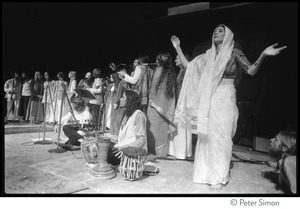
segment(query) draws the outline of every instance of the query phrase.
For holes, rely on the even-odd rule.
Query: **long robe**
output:
[[[162,71],[162,67],[157,67],[154,73],[149,96],[149,104],[147,112],[148,121],[147,122],[147,132],[148,148],[148,152],[151,154],[157,155],[157,157],[162,158],[167,156],[169,151],[169,142],[172,137],[173,139],[173,134],[176,130],[173,123],[173,119],[175,108],[175,87],[173,93],[173,98],[168,99],[165,94],[166,85],[167,81],[167,77],[165,77],[158,88],[156,93],[156,85],[160,78]]]

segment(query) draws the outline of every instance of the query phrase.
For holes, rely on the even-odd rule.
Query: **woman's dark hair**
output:
[[[157,56],[157,61],[160,67],[161,65],[162,67],[162,73],[156,86],[156,93],[158,90],[159,86],[160,86],[162,81],[167,77],[167,81],[166,85],[165,94],[168,99],[170,99],[174,97],[174,93],[173,90],[175,86],[176,79],[176,75],[175,70],[172,64],[172,59],[169,53],[159,53]]]
[[[113,82],[115,83],[114,92],[117,93],[118,87],[121,79],[119,77],[117,73],[114,73],[112,76]]]
[[[139,95],[136,91],[125,89],[124,93],[125,93],[127,100],[126,98],[126,103],[125,107],[126,109],[124,113],[124,115],[125,115],[129,118],[136,110],[141,109],[142,105],[141,104],[141,100]]]

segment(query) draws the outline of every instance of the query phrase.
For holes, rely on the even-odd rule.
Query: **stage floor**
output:
[[[155,162],[153,166],[160,167],[160,172],[155,176],[147,176],[143,175],[141,179],[133,182],[125,180],[119,172],[114,179],[107,180],[102,180],[95,177],[90,173],[91,169],[86,165],[86,161],[83,159],[81,151],[56,152],[57,145],[53,143],[51,144],[34,144],[33,139],[43,137],[43,132],[38,133],[33,127],[38,125],[17,125],[19,130],[13,133],[11,125],[6,124],[5,127],[6,132],[4,136],[5,154],[5,194],[73,194],[112,195],[123,194],[137,195],[182,194],[190,195],[221,194],[274,194],[285,195],[286,193],[280,189],[276,189],[276,184],[278,173],[264,164],[253,164],[241,162],[239,158],[250,160],[270,160],[270,157],[265,153],[249,150],[249,147],[233,145],[233,167],[231,170],[230,183],[219,192],[211,191],[207,185],[197,184],[192,182],[193,161],[160,159]],[[45,138],[57,141],[58,134],[53,132],[49,126]],[[31,128],[34,132],[26,132],[26,128]],[[19,132],[23,127],[24,133]]]

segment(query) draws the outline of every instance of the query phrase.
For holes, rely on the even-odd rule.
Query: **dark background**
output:
[[[211,39],[214,28],[221,23],[225,24],[233,31],[235,39],[241,44],[243,50],[250,62],[254,63],[264,49],[275,42],[289,47],[276,57],[267,57],[258,74],[253,77],[244,75],[241,82],[237,87],[237,100],[240,112],[239,127],[237,132],[249,136],[258,134],[265,135],[272,135],[290,124],[297,132],[298,119],[298,3],[249,3],[233,2],[217,3],[211,2],[209,10],[202,11],[168,17],[167,12],[169,8],[186,4],[190,2],[106,3],[43,3],[35,2],[33,3],[2,3],[2,76],[3,82],[12,77],[11,72],[27,70],[32,78],[36,69],[42,72],[49,71],[53,80],[56,72],[63,71],[66,75],[71,70],[76,70],[78,74],[78,79],[83,78],[84,74],[97,66],[101,69],[105,77],[112,73],[108,66],[110,62],[131,64],[140,53],[149,53],[152,62],[154,62],[157,51],[169,51],[175,61],[176,53],[170,41],[171,35],[176,35],[180,38],[183,51],[189,54],[191,58],[205,51],[211,44]],[[5,115],[6,108],[4,103],[3,111]]]

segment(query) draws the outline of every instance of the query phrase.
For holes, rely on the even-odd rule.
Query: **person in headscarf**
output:
[[[178,37],[172,36],[171,41],[184,66],[188,67],[184,78],[175,113],[174,122],[178,126],[187,127],[193,132],[198,134],[198,138],[196,146],[193,174],[193,183],[199,183],[208,184],[212,190],[220,190],[229,182],[229,172],[232,148],[233,143],[232,140],[236,130],[238,115],[238,109],[236,105],[236,92],[235,85],[237,82],[238,74],[242,71],[250,75],[255,75],[258,71],[263,60],[267,56],[273,56],[278,54],[287,47],[274,48],[277,44],[271,45],[264,50],[256,62],[252,65],[241,50],[235,48],[234,35],[228,27],[222,24],[217,26],[214,31],[212,37],[212,46],[203,54],[196,57],[190,62],[186,60],[180,47],[180,41]]]
[[[155,161],[156,158],[163,158],[167,157],[169,150],[169,144],[170,140],[174,137],[174,133],[176,130],[173,121],[174,114],[175,108],[175,94],[176,74],[174,69],[172,65],[172,61],[171,57],[169,53],[159,53],[156,58],[156,61],[158,65],[154,72],[149,97],[149,103],[147,113],[148,120],[147,123],[147,130],[148,150],[149,154],[148,159],[150,161]]]

